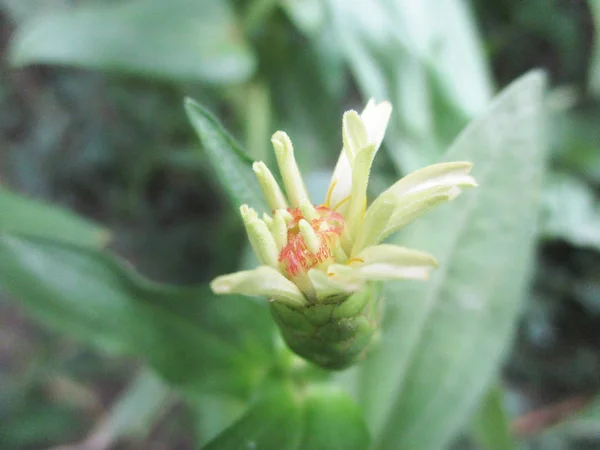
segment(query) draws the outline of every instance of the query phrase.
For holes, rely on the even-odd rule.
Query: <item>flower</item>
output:
[[[455,198],[463,187],[475,186],[476,182],[470,174],[470,162],[451,162],[432,165],[413,172],[398,181],[380,195],[367,207],[367,187],[372,162],[382,142],[392,109],[389,102],[376,103],[370,99],[361,115],[351,109],[343,115],[342,126],[343,146],[324,203],[317,206],[311,201],[295,159],[292,142],[285,132],[278,131],[271,137],[284,188],[285,194],[264,162],[254,162],[253,169],[272,212],[259,217],[258,213],[246,205],[241,205],[240,212],[252,247],[260,263],[258,268],[217,277],[210,285],[216,294],[238,294],[267,297],[274,307],[273,311],[287,342],[297,353],[327,368],[342,368],[354,360],[367,344],[355,345],[356,337],[348,334],[346,330],[366,330],[364,335],[370,337],[374,328],[371,314],[364,315],[365,306],[378,296],[377,283],[385,280],[404,279],[426,279],[438,262],[429,253],[380,242],[436,205]],[[333,324],[334,330],[323,328]]]
[[[254,163],[253,168],[272,212],[259,217],[253,209],[243,204],[240,210],[251,245],[261,265],[256,269],[217,277],[210,285],[216,294],[236,293],[254,296],[264,296],[292,307],[300,307],[316,303],[328,298],[355,292],[367,281],[398,279],[426,279],[431,269],[437,265],[435,257],[423,252],[380,242],[434,206],[457,197],[461,187],[476,186],[476,181],[469,174],[472,165],[467,162],[451,162],[432,165],[416,171],[401,179],[384,192],[366,209],[366,193],[371,164],[382,141],[392,109],[388,102],[376,103],[370,100],[361,115],[351,110],[343,115],[343,148],[333,174],[325,202],[318,206],[312,204],[294,157],[292,142],[285,132],[279,131],[273,135],[272,141],[287,197],[263,161]]]

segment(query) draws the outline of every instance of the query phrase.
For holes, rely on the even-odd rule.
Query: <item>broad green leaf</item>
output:
[[[213,440],[234,423],[247,411],[248,406],[247,402],[232,398],[228,398],[218,395],[205,394],[200,396],[190,397],[186,399],[188,405],[191,409],[194,422],[194,431],[197,446],[202,446]]]
[[[369,435],[360,410],[347,394],[332,386],[313,385],[298,389],[290,385],[279,385],[274,381],[275,386],[263,397],[256,402],[244,416],[206,446],[204,450],[252,449],[261,450],[368,450]]]
[[[236,25],[232,10],[226,1],[196,0],[129,0],[109,5],[89,5],[55,11],[23,24],[14,38],[10,52],[10,58],[13,64],[19,66],[31,64],[58,64],[100,70],[130,73],[171,80],[195,80],[223,84],[244,81],[254,72],[255,60]]]
[[[42,203],[30,198],[16,194],[4,189],[0,188],[0,231],[25,235],[41,236],[85,246],[100,247],[107,243],[109,236],[108,231],[93,223],[83,219],[62,208]]]
[[[309,35],[319,34],[321,32],[324,25],[326,13],[324,4],[318,0],[282,0],[281,5],[295,25],[306,34]]]
[[[302,443],[297,450],[366,450],[370,442],[369,433],[361,410],[346,393],[328,386],[314,386],[308,390],[304,404],[304,432]]]
[[[577,246],[593,248],[600,250],[600,208],[597,197],[591,187],[575,177],[563,173],[555,172],[546,182],[542,200],[542,217],[541,230],[546,237],[563,239]]]
[[[389,450],[443,448],[466,422],[494,376],[512,335],[529,275],[534,240],[544,154],[542,132],[544,75],[533,71],[513,84],[493,102],[487,112],[464,131],[447,153],[444,160],[467,160],[474,164],[473,173],[480,186],[464,193],[451,203],[438,208],[415,223],[393,241],[408,247],[428,251],[438,258],[440,265],[428,282],[388,283],[382,337],[379,349],[359,368],[360,398],[376,440],[375,448]]]
[[[234,450],[245,449],[266,450],[270,449],[287,450],[297,450],[302,434],[302,414],[300,400],[297,395],[289,385],[275,387],[267,394],[256,402],[244,416],[207,445],[203,450]]]
[[[598,31],[600,28],[600,0],[588,0],[589,5],[594,23],[595,35],[593,50],[593,54],[591,60],[591,68],[588,83],[589,90],[597,97],[600,96],[600,34]]]
[[[193,391],[225,392],[245,397],[261,379],[272,358],[272,321],[264,305],[240,297],[215,298],[207,288],[185,289],[161,287],[145,281],[110,257],[93,250],[39,238],[23,238],[0,233],[0,288],[14,297],[38,320],[78,339],[117,353],[140,356],[173,385]]]
[[[94,443],[101,442],[108,448],[123,440],[139,442],[146,438],[153,428],[155,424],[174,403],[174,396],[166,384],[153,373],[147,370],[142,370],[125,389],[85,441],[78,445],[82,448],[93,447]]]
[[[391,158],[402,171],[410,171],[437,160],[448,139],[453,138],[466,121],[482,111],[492,96],[492,85],[474,23],[465,3],[459,0],[430,0],[415,2],[411,0],[375,1],[359,3],[340,0],[328,0],[333,27],[364,97],[390,100],[396,109],[389,126],[387,140]]]
[[[252,170],[252,161],[239,145],[223,127],[213,115],[195,101],[188,98],[185,102],[185,108],[189,119],[200,139],[204,151],[207,155],[218,179],[224,187],[229,195],[234,205],[247,204],[262,211],[268,211],[266,204],[258,183]]]
[[[552,131],[552,147],[556,152],[553,156],[556,167],[574,174],[595,184],[600,184],[600,152],[598,151],[600,139],[600,128],[598,124],[600,120],[600,104],[594,102],[594,105],[587,105],[576,108],[566,108],[552,115],[552,120],[549,126]]]
[[[494,385],[483,398],[475,414],[473,426],[473,436],[480,450],[514,450],[518,448],[511,434],[510,423],[503,404],[503,396],[502,388],[498,385]]]
[[[290,136],[295,148],[295,155],[299,165],[303,171],[311,170],[328,165],[334,165],[341,149],[340,129],[341,125],[341,113],[340,106],[345,89],[347,77],[343,62],[343,56],[330,29],[307,36],[307,40],[301,39],[285,27],[286,22],[281,20],[270,26],[266,26],[256,41],[257,49],[261,55],[261,75],[270,89],[273,106],[274,128],[283,130]]]

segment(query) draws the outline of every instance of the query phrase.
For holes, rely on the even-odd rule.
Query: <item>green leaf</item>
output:
[[[543,194],[542,201],[543,209],[542,232],[546,237],[563,239],[577,246],[593,248],[600,250],[600,207],[596,196],[592,188],[577,178],[564,173],[556,172],[547,180]]]
[[[276,129],[285,130],[294,144],[296,158],[300,167],[304,171],[322,168],[327,165],[334,165],[341,149],[340,129],[341,125],[341,115],[340,106],[345,89],[347,78],[342,55],[333,35],[329,30],[309,35],[306,39],[299,39],[296,33],[291,33],[283,17],[279,21],[265,27],[256,41],[257,50],[261,55],[261,75],[269,87],[274,111],[273,116]]]
[[[361,410],[346,393],[328,386],[314,386],[307,391],[304,407],[304,414],[305,420],[303,441],[298,450],[364,450],[368,448],[370,441],[369,433]]]
[[[589,74],[588,87],[591,93],[598,97],[600,96],[600,33],[596,30],[600,29],[600,0],[589,0],[588,3],[592,14],[593,22],[594,20],[595,37],[593,49],[593,53],[590,64],[591,68]]]
[[[600,141],[600,128],[598,124],[600,120],[600,104],[596,103],[591,106],[586,103],[585,106],[569,109],[563,106],[563,110],[552,115],[552,120],[549,126],[552,131],[552,147],[555,152],[552,156],[555,166],[570,173],[577,174],[578,178],[587,180],[593,184],[600,185],[600,153],[597,148]]]
[[[409,0],[379,1],[356,3],[341,0],[328,0],[333,27],[364,97],[375,97],[379,100],[390,100],[396,109],[388,128],[387,139],[391,158],[402,171],[408,172],[437,160],[448,139],[452,139],[466,121],[482,111],[490,100],[493,91],[491,79],[474,22],[464,3],[458,0],[427,0],[417,3]]]
[[[231,450],[245,449],[266,450],[270,449],[291,450],[297,449],[302,433],[302,415],[299,400],[290,386],[277,386],[253,405],[245,415],[206,446],[204,450]]]
[[[240,146],[222,126],[212,114],[194,100],[188,98],[185,102],[185,107],[189,120],[196,131],[218,179],[224,187],[229,195],[233,204],[237,205],[246,204],[264,211],[268,210],[260,188],[251,167],[252,161],[248,155],[242,150]]]
[[[22,238],[0,233],[0,287],[13,296],[36,318],[45,324],[93,345],[118,353],[142,357],[173,385],[193,391],[225,392],[242,397],[246,396],[262,378],[273,357],[272,322],[265,305],[237,297],[216,299],[206,287],[191,289],[161,287],[147,282],[106,255],[93,250],[39,238]]]
[[[140,0],[120,2],[110,5],[88,5],[49,13],[26,23],[18,30],[10,50],[11,63],[18,66],[32,64],[60,64],[92,69],[131,73],[171,80],[195,80],[223,84],[239,82],[248,79],[254,71],[255,60],[236,25],[233,13],[227,1],[195,0]]]
[[[269,392],[254,404],[244,416],[206,446],[204,450],[254,449],[259,450],[367,450],[369,443],[368,432],[360,410],[354,402],[343,392],[334,387],[317,385],[307,387],[305,391],[296,391],[291,385],[282,385],[275,382]]]
[[[503,393],[500,386],[494,385],[482,400],[476,413],[474,419],[473,430],[474,438],[480,450],[515,450],[517,447],[510,432],[510,423],[503,404]]]
[[[0,231],[20,234],[24,235],[41,236],[85,246],[100,247],[107,243],[109,236],[108,231],[93,223],[83,219],[66,210],[56,206],[48,205],[18,194],[0,188]]]
[[[142,370],[124,390],[84,442],[80,444],[80,448],[93,447],[93,443],[99,441],[103,442],[105,446],[109,448],[122,440],[139,442],[147,438],[156,423],[173,404],[175,399],[170,389],[153,373],[147,370]]]
[[[375,433],[377,450],[444,448],[466,422],[495,375],[512,335],[530,274],[543,163],[545,152],[542,138],[543,94],[546,79],[541,72],[532,72],[516,82],[495,100],[487,112],[464,131],[447,153],[445,160],[466,160],[474,163],[473,173],[480,186],[464,193],[451,203],[440,207],[422,218],[395,239],[396,243],[430,252],[439,260],[440,266],[428,282],[388,283],[382,338],[379,349],[362,365],[358,374],[361,402],[365,408],[368,422]]]

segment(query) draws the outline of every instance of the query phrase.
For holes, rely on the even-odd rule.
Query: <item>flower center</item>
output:
[[[317,217],[310,220],[304,217],[299,208],[289,208],[288,212],[293,216],[287,227],[287,245],[283,247],[279,255],[279,262],[288,275],[295,277],[318,265],[335,260],[335,249],[339,244],[339,238],[344,230],[345,223],[342,215],[321,204],[321,206],[316,207]],[[310,237],[306,236],[300,229],[299,223],[303,218],[309,223],[314,235]],[[317,238],[315,243],[314,236]]]

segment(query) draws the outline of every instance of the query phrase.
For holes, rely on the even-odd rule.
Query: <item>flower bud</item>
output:
[[[279,131],[273,135],[272,142],[284,189],[280,188],[274,176],[263,162],[254,162],[253,169],[271,210],[260,219],[257,212],[243,204],[240,210],[250,243],[261,265],[255,269],[217,277],[210,285],[216,294],[237,293],[252,296],[263,296],[269,299],[272,313],[288,346],[299,355],[326,369],[335,370],[346,368],[362,358],[376,334],[379,321],[381,282],[388,280],[409,279],[425,280],[437,265],[435,258],[427,253],[381,242],[388,236],[436,205],[453,199],[460,194],[462,188],[475,186],[476,182],[469,174],[472,165],[466,161],[436,164],[416,171],[401,179],[384,192],[367,207],[367,188],[372,162],[381,143],[391,112],[391,104],[369,101],[363,112],[348,111],[342,118],[342,148],[324,204],[316,205],[311,201],[295,159],[292,142],[286,133]]]

